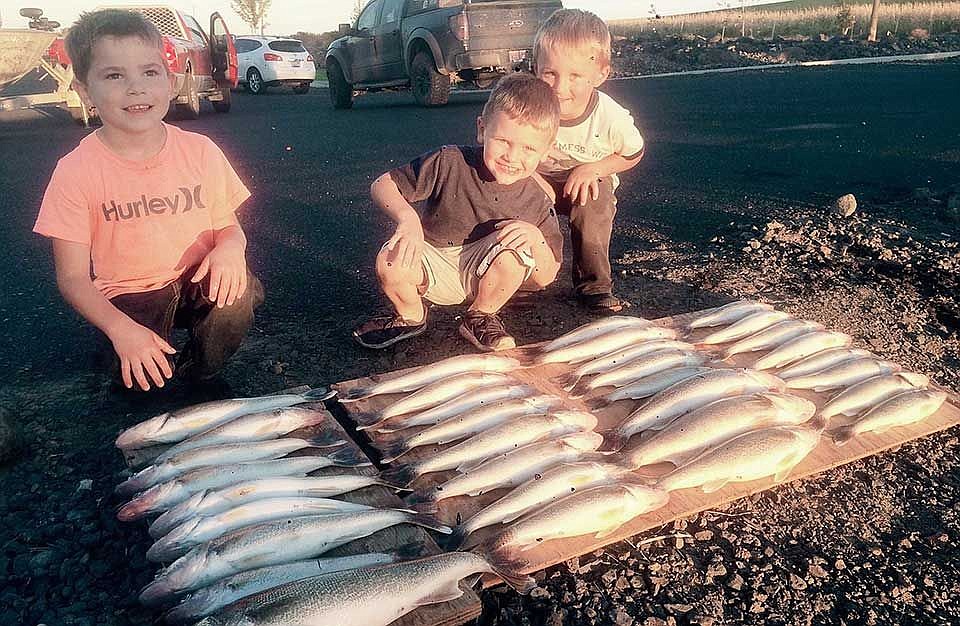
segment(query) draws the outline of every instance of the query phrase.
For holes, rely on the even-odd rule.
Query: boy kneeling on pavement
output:
[[[395,233],[382,247],[375,262],[380,285],[396,311],[392,315],[374,318],[358,327],[352,334],[362,346],[381,349],[425,331],[429,310],[423,299],[440,306],[471,302],[458,331],[482,352],[515,348],[515,343],[497,313],[518,290],[541,290],[553,282],[560,267],[562,239],[553,205],[553,192],[535,171],[553,144],[561,115],[558,100],[548,85],[532,75],[512,74],[499,81],[477,121],[478,146],[443,146],[377,178],[370,189],[374,203],[398,224]],[[420,213],[410,203],[422,203]]]

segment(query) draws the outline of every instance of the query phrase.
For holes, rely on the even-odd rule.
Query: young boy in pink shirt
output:
[[[76,73],[76,87],[85,103],[95,106],[103,125],[59,161],[44,195],[34,231],[52,240],[58,288],[67,302],[107,337],[115,354],[115,369],[126,388],[160,386],[175,373],[169,359],[176,351],[169,342],[173,326],[188,328],[190,337],[176,362],[176,373],[198,381],[214,376],[239,346],[253,322],[253,309],[263,301],[262,285],[247,269],[245,257],[246,238],[234,212],[251,195],[217,146],[206,137],[163,123],[173,93],[175,77],[167,70],[160,32],[140,14],[118,10],[104,10],[82,15],[66,36],[66,45]]]

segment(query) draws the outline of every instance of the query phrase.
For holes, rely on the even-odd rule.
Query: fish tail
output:
[[[381,472],[380,478],[385,484],[399,488],[404,489],[416,478],[414,465],[406,465],[401,467],[392,468],[388,470]]]
[[[416,558],[422,556],[424,547],[422,543],[418,541],[414,541],[403,544],[392,552],[401,560],[407,560]]]
[[[381,462],[387,464],[391,463],[410,450],[402,439],[396,441],[385,445],[382,451],[383,454]]]
[[[323,431],[318,434],[312,436],[306,440],[311,448],[321,448],[338,447],[346,444],[346,441],[339,436],[335,431]]]
[[[365,398],[369,396],[372,390],[370,387],[355,387],[350,389],[344,394],[339,396],[338,399],[340,403],[351,403]]]
[[[805,424],[810,428],[819,432],[823,432],[829,424],[829,416],[823,415],[822,413],[816,415]]]
[[[337,391],[324,386],[320,386],[309,390],[300,395],[307,401],[324,401],[332,398],[337,395]]]
[[[571,398],[580,398],[584,396],[590,390],[587,383],[582,382],[578,382],[567,390],[570,394]]]
[[[531,564],[528,560],[521,558],[510,559],[503,555],[501,551],[495,551],[483,552],[483,543],[478,549],[490,565],[494,573],[508,585],[522,594],[527,594],[537,586],[533,578],[521,572]]]
[[[448,539],[447,548],[451,551],[459,551],[465,549],[465,544],[470,537],[470,530],[466,525],[462,524],[455,527]]]
[[[451,534],[453,531],[450,527],[440,523],[433,514],[419,513],[411,515],[408,521],[413,524],[447,535]]]
[[[605,434],[603,444],[598,448],[598,452],[619,452],[625,445],[629,437],[625,436],[619,432],[615,431],[610,431]]]
[[[336,466],[349,467],[369,466],[373,463],[357,448],[349,447],[345,447],[331,453],[327,456]]]
[[[435,514],[437,511],[437,504],[436,493],[433,488],[428,490],[419,490],[408,496],[405,500],[414,510],[420,513],[425,513]]]
[[[832,435],[833,440],[837,446],[844,446],[857,435],[852,425],[849,426],[844,426],[837,429]]]
[[[614,402],[606,398],[600,398],[590,399],[587,402],[588,407],[592,409],[601,409],[611,405]]]
[[[572,372],[555,377],[553,381],[565,390],[568,391],[577,383],[580,377]]]

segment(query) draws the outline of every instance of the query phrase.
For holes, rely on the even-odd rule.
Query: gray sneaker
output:
[[[508,350],[517,347],[514,338],[506,331],[502,321],[496,314],[489,314],[478,311],[467,311],[459,328],[460,334],[481,351],[489,352],[494,351]]]

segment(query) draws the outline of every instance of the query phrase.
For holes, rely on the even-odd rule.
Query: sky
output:
[[[299,32],[322,32],[336,30],[339,23],[349,21],[356,0],[273,0],[267,19],[266,33],[284,35]],[[739,6],[739,0],[564,0],[564,7],[590,9],[606,20],[649,17],[652,5],[660,15],[680,14],[719,8],[723,5]],[[19,9],[24,6],[38,6],[43,8],[45,16],[66,26],[73,22],[81,12],[111,3],[106,0],[0,0],[0,17],[4,28],[26,28],[27,20],[19,16]],[[233,34],[245,34],[248,29],[231,9],[229,0],[180,0],[173,5],[196,17],[205,26],[210,14],[216,11],[222,14]],[[746,4],[762,4],[783,0],[745,0]],[[131,0],[135,4],[153,4],[147,2]]]

